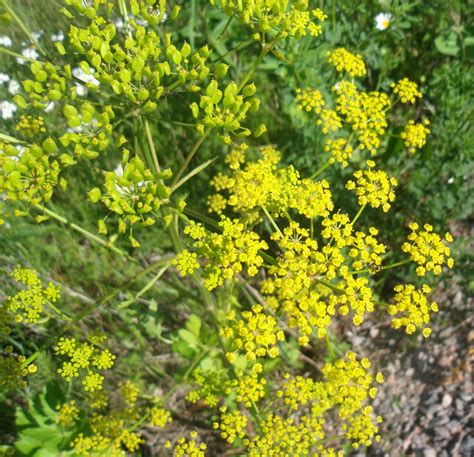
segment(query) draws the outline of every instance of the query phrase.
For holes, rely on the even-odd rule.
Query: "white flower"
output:
[[[3,84],[4,82],[8,82],[10,79],[9,75],[8,75],[4,73],[0,73],[0,84]]]
[[[114,22],[116,29],[119,30],[123,29],[124,25],[123,19],[121,18],[119,18],[114,21]]]
[[[51,40],[54,42],[64,41],[65,37],[64,33],[60,31],[56,34],[52,34],[51,36]]]
[[[16,111],[17,109],[16,105],[8,101],[0,101],[0,117],[1,117],[5,120],[11,119]]]
[[[113,170],[115,174],[119,177],[123,176],[123,171],[124,171],[121,163],[119,163]]]
[[[40,56],[34,48],[27,48],[22,51],[23,58],[24,57],[29,60],[35,60]],[[23,64],[25,63],[25,59],[19,58],[17,58],[17,62],[21,64]]]
[[[20,91],[20,87],[21,87],[18,81],[12,79],[9,83],[8,86],[8,92],[13,95],[15,95]]]
[[[390,25],[392,18],[392,14],[390,13],[379,13],[375,18],[376,28],[379,30],[383,30],[387,29]]]
[[[54,102],[50,102],[46,107],[44,110],[45,112],[49,112],[53,110],[55,106],[55,103]]]
[[[31,36],[34,42],[38,42],[38,41],[44,33],[44,31],[39,31],[41,32],[33,32],[32,31]]]
[[[0,46],[9,47],[12,45],[12,41],[10,38],[10,37],[2,35],[1,37],[0,35]]]
[[[92,75],[94,74],[88,74],[83,71],[80,67],[75,67],[72,71],[73,76],[86,84],[92,84],[98,86],[100,85],[99,81]],[[94,73],[94,69],[91,69],[92,73]]]
[[[447,181],[448,184],[450,184],[454,183],[454,178],[452,177],[450,177]]]

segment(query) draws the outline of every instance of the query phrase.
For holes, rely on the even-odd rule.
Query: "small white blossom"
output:
[[[20,91],[20,87],[21,87],[18,81],[12,79],[9,83],[8,86],[8,92],[13,95],[15,95]]]
[[[38,41],[44,33],[44,31],[39,31],[41,32],[33,32],[32,31],[31,36],[34,42],[38,42]]]
[[[0,117],[1,117],[5,120],[12,119],[13,115],[17,110],[17,109],[16,105],[8,101],[0,101]]]
[[[392,14],[390,13],[380,13],[375,17],[375,21],[376,27],[377,29],[382,31],[386,29],[390,26],[392,18]]]
[[[9,75],[0,72],[0,84],[3,84],[4,82],[8,82],[10,79]]]
[[[60,31],[56,34],[52,34],[51,36],[51,40],[54,42],[60,42],[64,41],[65,37],[64,33]]]
[[[45,112],[49,112],[53,110],[55,106],[55,103],[54,102],[50,102],[46,107],[44,110]]]
[[[27,48],[22,51],[22,56],[29,60],[36,60],[39,56],[39,55],[35,49],[33,48]],[[25,63],[25,59],[19,58],[16,59],[18,63],[23,64]]]
[[[452,177],[450,177],[447,181],[448,184],[450,184],[454,183],[454,178]]]
[[[12,39],[11,41],[10,37],[6,36],[2,35],[4,36],[0,36],[0,46],[9,47],[12,45]]]

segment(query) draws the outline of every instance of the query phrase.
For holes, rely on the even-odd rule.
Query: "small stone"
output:
[[[445,408],[449,407],[452,403],[453,399],[451,395],[447,394],[445,394],[442,399],[442,406]]]
[[[437,457],[437,455],[436,450],[432,448],[427,448],[429,449],[425,449],[424,453],[424,457]]]

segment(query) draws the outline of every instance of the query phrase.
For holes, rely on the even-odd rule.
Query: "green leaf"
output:
[[[189,318],[186,324],[186,328],[199,338],[202,321],[198,315],[192,314]]]
[[[435,45],[439,52],[446,55],[455,56],[457,55],[460,49],[455,32],[451,32],[446,35],[442,35],[438,36],[435,40]]]

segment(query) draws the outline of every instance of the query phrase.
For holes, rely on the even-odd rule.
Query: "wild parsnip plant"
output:
[[[0,167],[1,223],[20,217],[34,217],[39,224],[52,219],[64,224],[88,240],[143,268],[127,281],[128,286],[140,277],[153,276],[135,297],[120,307],[131,307],[160,281],[166,282],[185,298],[176,299],[176,315],[161,315],[164,333],[158,337],[181,369],[158,374],[151,380],[131,372],[107,343],[115,336],[83,324],[85,319],[118,305],[118,290],[73,313],[63,307],[64,296],[59,280],[52,283],[24,265],[10,272],[18,287],[2,304],[0,322],[4,344],[0,362],[0,387],[29,394],[24,383],[44,367],[32,363],[50,353],[58,382],[64,383],[68,399],[56,405],[56,426],[65,437],[56,448],[65,455],[137,455],[152,435],[154,455],[342,456],[347,447],[369,446],[380,440],[379,425],[383,420],[371,405],[384,376],[367,357],[340,350],[332,330],[338,321],[357,327],[366,320],[390,319],[393,328],[429,337],[431,315],[439,309],[428,297],[435,278],[454,265],[450,253],[451,234],[436,234],[428,221],[406,221],[406,242],[395,248],[383,242],[391,235],[361,225],[367,206],[390,216],[399,181],[385,172],[377,154],[393,119],[404,119],[403,138],[407,151],[415,154],[424,146],[430,133],[428,120],[420,122],[405,115],[405,106],[418,103],[421,93],[417,83],[403,77],[388,92],[365,90],[367,66],[362,56],[340,47],[328,52],[326,64],[337,76],[324,87],[299,87],[292,103],[317,126],[326,146],[316,154],[326,161],[308,176],[285,162],[284,153],[264,139],[273,126],[259,123],[259,90],[253,80],[269,53],[283,59],[286,42],[310,37],[316,47],[320,41],[326,15],[306,0],[211,0],[209,4],[229,18],[221,34],[235,21],[244,42],[248,38],[260,51],[242,77],[216,54],[212,43],[199,47],[180,40],[173,21],[180,19],[180,5],[164,0],[64,0],[60,13],[70,26],[66,38],[45,49],[39,40],[32,41],[37,54],[30,58],[30,75],[13,99],[19,112],[13,128],[0,134]],[[93,184],[84,195],[100,215],[95,233],[56,211],[55,201],[66,201],[78,170],[86,170]],[[188,125],[187,137],[195,142],[179,163],[154,141],[153,133],[167,122]],[[413,263],[424,284],[399,283],[385,302],[374,288],[378,272]],[[330,166],[353,169],[353,177],[345,183],[348,198],[358,202],[355,214],[336,204],[331,182],[323,176]],[[142,237],[164,234],[169,239],[161,259],[145,264],[140,256]],[[40,332],[47,327],[41,348],[23,355],[12,346],[10,334]],[[199,159],[202,144],[217,139],[216,159]],[[187,207],[188,191],[198,192],[209,212]],[[210,173],[209,189],[193,189],[193,180],[201,173]],[[25,23],[4,0],[5,11],[26,31]],[[190,420],[189,411],[195,411],[197,420]]]

